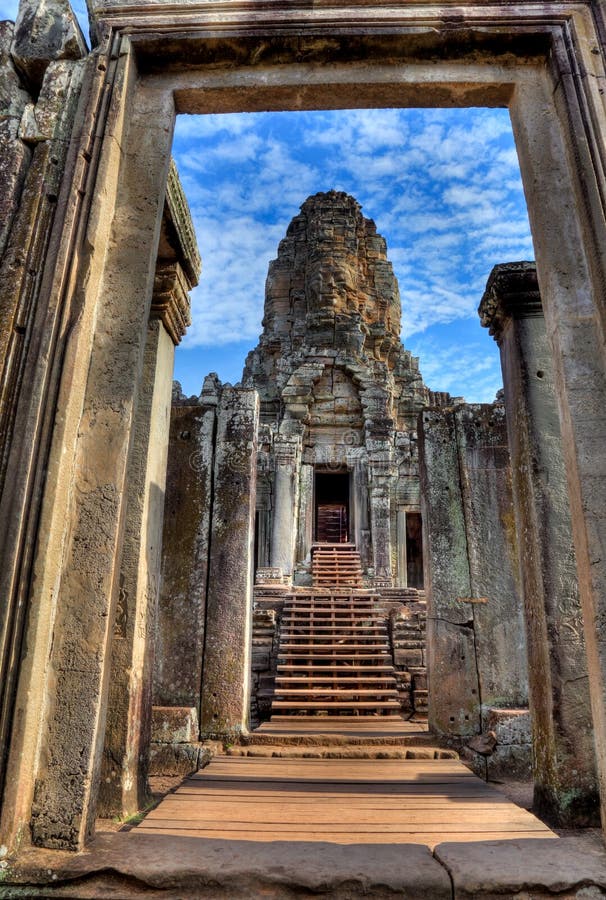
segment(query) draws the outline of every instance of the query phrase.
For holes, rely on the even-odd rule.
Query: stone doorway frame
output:
[[[28,588],[29,619],[20,672],[3,807],[2,840],[12,845],[33,820],[38,844],[80,848],[94,829],[107,699],[112,620],[115,615],[127,461],[141,381],[142,362],[175,115],[179,113],[406,106],[509,106],[535,244],[539,282],[554,359],[584,617],[604,816],[606,808],[606,652],[603,648],[606,599],[606,481],[603,476],[606,380],[605,324],[606,214],[603,6],[597,2],[404,4],[400,6],[252,4],[219,0],[210,4],[100,3],[96,10],[101,46],[91,58],[39,296],[39,322],[52,314],[57,338],[49,352],[28,360],[28,383],[53,382],[55,393],[36,389],[19,399],[15,453],[46,427],[47,441],[27,463],[27,477],[43,485],[33,506],[24,497],[12,507],[9,529],[21,521],[32,527],[33,560],[23,564],[9,547],[0,563]],[[53,822],[53,838],[45,838],[44,822]]]

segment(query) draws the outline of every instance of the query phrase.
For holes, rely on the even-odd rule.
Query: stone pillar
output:
[[[267,479],[264,475],[263,477],[257,479],[257,509],[256,513],[258,522],[257,529],[257,555],[256,564],[258,568],[262,568],[269,567],[270,563],[271,527],[271,515],[270,511],[271,499],[271,489]]]
[[[214,478],[214,488],[202,687],[201,734],[226,736],[241,733],[246,727],[249,705],[250,659],[257,436],[259,409],[258,396],[255,391],[227,387],[223,389],[218,415]]]
[[[427,598],[427,644],[429,683],[428,719],[431,732],[446,735],[470,736],[481,731],[480,688],[475,653],[472,606],[461,602],[459,598],[472,598],[464,510],[461,496],[455,419],[452,410],[444,411],[427,411],[421,414],[419,426],[419,459],[424,530],[425,584]]]
[[[134,423],[127,479],[127,511],[122,550],[118,605],[114,626],[108,708],[98,812],[103,816],[130,815],[142,809],[148,799],[147,775],[151,726],[152,660],[160,578],[165,490],[175,344],[179,343],[190,321],[188,291],[193,285],[187,281],[179,263],[157,266],[153,301],[144,358],[141,394]]]
[[[284,576],[288,577],[292,575],[293,567],[296,525],[296,473],[299,442],[278,438],[274,446],[275,467],[274,492],[274,500],[272,520],[271,566],[280,568]]]
[[[406,517],[407,513],[405,508],[399,507],[397,510],[397,575],[396,582],[398,587],[407,587],[407,528]]]
[[[217,376],[207,376],[198,404],[176,399],[172,410],[162,553],[162,580],[159,603],[153,684],[153,702],[154,706],[200,708],[203,650],[204,644],[212,501],[216,412],[221,390]]]
[[[310,556],[313,539],[314,513],[314,466],[309,464],[302,464],[300,468],[299,489],[299,509],[296,552],[296,562],[301,563]]]
[[[512,466],[517,530],[520,535],[520,568],[526,614],[534,756],[535,807],[557,825],[566,826],[595,823],[598,812],[598,794],[586,655],[567,485],[558,413],[555,396],[553,366],[533,263],[513,263],[494,267],[479,309],[482,325],[489,327],[500,348]]]
[[[428,609],[429,705],[430,727],[440,733],[468,736],[485,728],[488,708],[527,706],[527,687],[522,602],[517,585],[517,554],[510,471],[503,406],[477,404],[423,412],[419,429],[425,568]]]
[[[353,484],[354,528],[354,538],[357,550],[360,554],[362,567],[364,571],[373,565],[370,536],[369,515],[368,472],[366,461],[356,461],[352,471]]]
[[[139,84],[126,111],[118,91],[111,97],[114,115],[123,114],[125,129],[119,142],[112,136],[103,142],[101,168],[112,162],[119,175],[115,193],[95,192],[97,218],[89,219],[89,248],[102,248],[104,265],[100,279],[97,256],[90,257],[78,277],[85,308],[71,332],[61,375],[66,384],[53,427],[63,429],[64,402],[71,417],[71,402],[81,400],[76,431],[55,444],[49,463],[49,486],[70,478],[66,493],[50,492],[55,502],[47,512],[59,533],[41,530],[44,557],[39,556],[41,579],[49,579],[56,559],[48,542],[59,545],[59,569],[52,584],[56,605],[46,663],[48,683],[44,721],[37,723],[40,752],[32,811],[31,832],[34,843],[53,848],[78,849],[94,829],[110,677],[111,640],[119,587],[120,560],[124,530],[129,449],[138,400],[169,161],[173,114],[172,97],[155,95],[150,102]],[[106,220],[101,214],[104,202],[112,202]],[[132,176],[120,165],[125,159],[132,163]],[[122,64],[128,70],[130,62],[126,55]]]
[[[391,551],[392,546],[391,533],[391,476],[385,472],[385,464],[382,462],[378,464],[371,464],[370,505],[371,529],[371,536],[373,552],[373,562],[376,581],[382,583],[391,584],[392,580]]]
[[[36,467],[44,455],[52,428],[42,424],[46,415],[52,421],[53,371],[66,331],[58,323],[66,293],[57,285],[67,268],[53,255],[57,248],[51,236],[54,227],[64,222],[66,197],[76,150],[72,135],[83,80],[100,66],[102,58],[82,60],[88,51],[83,40],[73,43],[75,18],[68,3],[51,3],[21,3],[17,24],[0,22],[0,504],[0,596],[0,790],[5,791],[2,807],[3,834],[12,833],[29,815],[33,785],[33,758],[20,748],[12,756],[30,771],[17,773],[8,760],[9,743],[16,733],[14,723],[32,722],[28,737],[34,746],[41,718],[30,692],[27,712],[16,711],[20,666],[26,645],[31,652],[32,640],[24,635],[32,619],[44,629],[48,619],[30,611],[29,591],[36,530],[40,525],[41,495],[49,474],[45,461],[43,476]],[[45,294],[52,273],[56,288]],[[35,74],[29,63],[37,55]]]

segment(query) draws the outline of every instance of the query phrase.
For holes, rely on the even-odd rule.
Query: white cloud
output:
[[[440,347],[435,341],[420,339],[411,348],[413,353],[421,359],[421,370],[425,384],[435,390],[445,390],[456,396],[464,396],[468,402],[489,403],[495,399],[496,392],[502,388],[502,380],[495,352],[490,352],[478,342],[463,343],[459,342]]]
[[[203,282],[195,294],[194,323],[186,340],[188,347],[226,345],[238,339],[255,343],[260,329],[267,266],[289,222],[309,194],[333,188],[353,193],[386,240],[402,297],[404,338],[424,336],[435,326],[451,325],[474,316],[488,274],[494,263],[532,257],[532,248],[509,121],[504,110],[358,110],[337,112],[208,116],[178,119],[175,152],[198,233],[203,260]],[[476,383],[486,380],[484,395],[494,387],[494,358],[491,373],[483,375],[474,363]],[[463,379],[467,366],[452,363],[450,379]],[[432,387],[450,389],[437,380]]]

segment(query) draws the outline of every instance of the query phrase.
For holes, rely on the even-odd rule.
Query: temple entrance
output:
[[[349,517],[349,472],[315,472],[315,541],[319,543],[343,543],[348,542],[350,525]]]

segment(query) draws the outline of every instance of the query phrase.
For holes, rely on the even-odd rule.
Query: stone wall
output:
[[[445,410],[424,412],[420,418],[420,452],[427,569],[429,696],[429,725],[437,734],[467,739],[486,729],[489,707],[527,707],[527,670],[522,600],[518,580],[517,547],[504,407],[499,404],[460,406]]]
[[[159,601],[153,698],[154,705],[199,708],[205,624],[207,584],[209,554],[217,407],[220,395],[218,380],[209,377],[205,381],[200,397],[187,399],[176,391],[172,405],[162,548],[162,583]]]
[[[200,754],[196,742],[211,735],[224,736],[242,731],[247,723],[250,674],[252,559],[253,553],[258,403],[255,392],[221,385],[216,376],[207,376],[200,397],[187,399],[176,388],[171,418],[171,433],[163,540],[162,579],[158,616],[153,701],[162,739],[153,742],[153,772],[185,771],[193,769]],[[196,740],[183,740],[183,721]],[[172,736],[170,722],[177,723]]]
[[[2,609],[0,613],[0,644],[3,648],[0,661],[0,783],[2,787],[18,679],[18,666],[25,631],[28,605],[25,599],[32,551],[32,524],[38,521],[42,479],[36,474],[37,454],[45,444],[42,422],[48,387],[32,377],[31,360],[41,360],[42,368],[51,367],[61,304],[55,297],[47,305],[38,303],[53,226],[60,227],[65,210],[62,200],[62,183],[83,83],[91,71],[86,44],[69,3],[51,3],[22,2],[16,22],[0,22],[0,476],[1,519],[0,550],[4,561],[0,574]],[[35,411],[27,427],[18,417],[18,406],[25,396]]]

